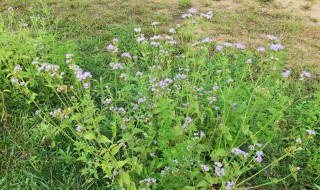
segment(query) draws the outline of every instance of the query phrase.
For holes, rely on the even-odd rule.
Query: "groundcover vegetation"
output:
[[[0,183],[3,189],[205,189],[258,189],[262,187],[270,189],[319,189],[320,162],[318,141],[320,97],[319,86],[311,70],[286,69],[285,46],[279,38],[270,34],[265,36],[265,46],[248,49],[244,44],[227,42],[219,44],[205,34],[207,23],[214,16],[213,12],[201,13],[191,8],[183,17],[182,22],[169,29],[167,33],[159,32],[158,25],[163,24],[156,21],[152,23],[152,34],[144,35],[143,28],[132,28],[131,33],[134,38],[130,43],[115,36],[104,49],[107,62],[101,63],[95,76],[82,64],[77,64],[81,51],[74,42],[58,41],[59,35],[46,30],[48,24],[45,18],[36,15],[24,22],[14,20],[14,9],[5,18],[0,16],[0,32],[1,128],[1,168]],[[200,36],[198,30],[204,30]]]

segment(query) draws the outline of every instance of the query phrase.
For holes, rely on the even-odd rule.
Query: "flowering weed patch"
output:
[[[105,47],[106,55],[111,61],[103,65],[105,76],[94,76],[77,65],[77,58],[72,51],[79,51],[71,44],[57,45],[56,36],[50,35],[43,29],[41,20],[10,30],[7,23],[1,23],[1,88],[6,108],[14,114],[14,106],[19,102],[18,108],[27,112],[26,119],[34,125],[30,130],[31,134],[42,142],[46,141],[49,147],[61,162],[72,164],[80,168],[82,181],[81,188],[130,189],[252,189],[263,186],[276,187],[282,182],[286,187],[294,185],[314,187],[320,184],[316,181],[319,173],[317,138],[319,127],[319,109],[311,106],[319,103],[320,98],[317,84],[311,87],[312,71],[292,71],[285,68],[285,48],[277,37],[272,35],[266,36],[266,45],[252,50],[248,49],[245,44],[226,42],[218,45],[210,37],[196,35],[196,30],[214,17],[214,12],[198,13],[196,9],[190,9],[188,13],[182,15],[184,22],[169,29],[167,33],[159,33],[158,26],[162,24],[159,20],[151,23],[153,33],[151,36],[143,34],[143,28],[132,28],[136,41],[131,46],[136,48],[131,52],[122,51],[127,44],[115,38]],[[300,183],[301,179],[299,172],[305,172],[309,175],[307,185]],[[35,165],[42,163],[40,159],[33,157],[31,163]],[[299,112],[304,116],[289,118]],[[309,112],[303,111],[304,107],[309,107]]]

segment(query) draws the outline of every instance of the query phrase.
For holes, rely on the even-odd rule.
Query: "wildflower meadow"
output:
[[[320,102],[319,79],[311,68],[287,67],[287,45],[275,34],[262,35],[264,45],[253,47],[248,43],[230,41],[220,42],[205,32],[216,15],[214,11],[203,12],[195,8],[188,8],[179,16],[179,23],[167,23],[161,20],[153,20],[147,27],[137,24],[129,28],[125,36],[115,34],[106,39],[103,48],[94,50],[102,53],[102,61],[98,67],[90,66],[90,55],[84,55],[76,43],[66,40],[52,29],[53,22],[44,15],[31,13],[28,17],[18,20],[16,8],[10,7],[5,14],[0,15],[0,110],[0,156],[0,189],[100,189],[131,190],[164,189],[168,190],[247,189],[320,189],[320,150],[319,146],[320,118]],[[164,30],[161,26],[165,24],[169,26]]]

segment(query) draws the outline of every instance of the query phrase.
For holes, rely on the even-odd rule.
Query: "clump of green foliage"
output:
[[[130,43],[122,38],[114,38],[104,50],[110,63],[102,63],[101,67],[104,71],[102,76],[93,75],[77,64],[78,48],[71,42],[57,43],[57,37],[46,32],[46,20],[38,16],[25,23],[0,22],[1,69],[0,73],[2,108],[7,114],[2,117],[7,126],[14,124],[12,118],[21,119],[28,128],[24,129],[30,138],[28,147],[36,146],[31,155],[22,151],[17,162],[34,172],[27,172],[19,167],[18,171],[27,174],[19,178],[14,173],[15,179],[4,186],[8,188],[63,188],[64,183],[71,190],[74,185],[78,188],[139,189],[213,189],[256,188],[263,186],[277,187],[281,181],[285,186],[297,185],[301,179],[299,172],[305,173],[306,187],[315,187],[319,184],[316,180],[319,175],[319,147],[316,140],[319,122],[319,99],[318,86],[310,87],[312,73],[305,71],[296,73],[285,68],[285,52],[277,37],[269,35],[268,48],[260,47],[255,50],[247,49],[245,45],[240,43],[232,43],[216,44],[211,38],[196,35],[197,28],[207,23],[213,16],[212,12],[198,14],[195,9],[190,9],[188,14],[184,14],[185,22],[169,29],[168,34],[160,34],[157,26],[160,22],[152,22],[152,36],[144,35],[141,28],[132,28],[133,38]],[[48,176],[57,179],[50,185],[45,183],[45,179],[37,176],[32,173],[43,174],[48,167],[51,171]],[[61,165],[61,175],[53,166]],[[71,174],[67,170],[81,173],[81,175]],[[45,157],[51,167],[42,162]],[[12,12],[9,20],[14,20],[14,12]],[[6,180],[9,174],[1,178]]]

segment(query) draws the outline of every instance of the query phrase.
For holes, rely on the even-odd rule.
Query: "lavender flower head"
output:
[[[231,181],[228,181],[226,186],[226,190],[230,190],[231,188],[235,183]]]
[[[246,63],[252,63],[252,59],[248,59],[247,58]]]
[[[311,76],[310,72],[304,71],[300,74],[301,79],[299,80],[303,80],[305,78],[303,77],[311,78]]]
[[[223,50],[223,46],[219,45],[218,44],[216,48],[218,51],[222,51]]]
[[[275,51],[284,50],[285,48],[283,45],[279,44],[272,44],[270,47],[270,49]]]
[[[208,172],[210,170],[206,165],[202,164],[200,165],[201,169],[205,172]]]
[[[269,40],[273,40],[277,42],[281,41],[280,40],[279,38],[273,35],[267,35],[267,37]]]
[[[135,32],[140,33],[141,32],[141,28],[134,28],[134,30]]]
[[[256,49],[258,50],[256,51],[261,52],[265,52],[265,48],[264,47],[260,47]]]
[[[314,130],[309,129],[305,131],[310,135],[315,135],[316,134]]]
[[[189,13],[194,14],[198,11],[194,8],[192,8],[188,10]]]
[[[237,43],[236,46],[236,48],[241,49],[245,49],[245,45],[240,43]]]
[[[245,159],[248,155],[249,154],[245,152],[240,149],[236,148],[234,148],[230,151],[233,153],[237,155],[241,155],[239,154],[243,155],[243,156]]]
[[[150,25],[155,26],[159,24],[160,23],[156,21],[154,22]]]
[[[80,132],[84,129],[80,126],[77,126],[76,129],[77,132]]]
[[[282,74],[284,78],[287,78],[290,74],[290,70],[288,70],[282,73]]]
[[[130,59],[131,59],[131,57],[130,53],[126,52],[124,53],[120,56],[125,57],[126,57]]]

